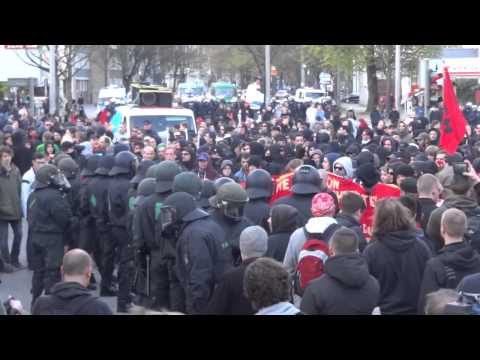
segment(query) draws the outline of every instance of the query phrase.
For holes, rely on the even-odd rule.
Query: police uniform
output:
[[[53,285],[61,280],[60,271],[64,253],[64,233],[68,229],[72,215],[70,206],[63,193],[46,179],[45,181],[45,172],[58,173],[58,169],[52,165],[45,165],[37,171],[37,179],[33,193],[29,196],[28,203],[28,222],[31,233],[32,245],[32,265],[33,273],[31,294],[32,292],[32,304],[42,293],[44,289],[48,295]]]

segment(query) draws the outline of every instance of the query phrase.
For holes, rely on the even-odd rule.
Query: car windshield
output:
[[[230,97],[234,96],[235,91],[234,88],[228,87],[217,87],[216,86],[215,91],[216,96],[221,96]]]
[[[180,88],[179,90],[181,95],[199,96],[201,96],[203,91],[202,92],[202,88]]]
[[[325,95],[324,93],[314,92],[309,92],[305,94],[307,98],[317,99]]]
[[[156,132],[162,132],[167,130],[172,127],[185,123],[187,124],[189,130],[194,130],[193,121],[193,117],[186,115],[187,116],[171,115],[137,115],[133,116],[130,116],[130,129],[136,128],[142,130],[143,130],[144,123],[146,120],[150,121],[152,125],[152,129]]]

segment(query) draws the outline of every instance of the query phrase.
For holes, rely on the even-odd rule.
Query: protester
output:
[[[32,315],[113,315],[108,305],[95,296],[90,293],[87,288],[93,269],[93,261],[87,253],[79,249],[73,249],[64,255],[61,269],[63,281],[56,284],[52,289],[50,295],[44,295],[38,298],[33,305],[32,311]]]
[[[376,202],[373,235],[373,240],[365,249],[363,253],[369,266],[369,271],[378,281],[380,285],[380,299],[379,304],[382,314],[416,314],[421,282],[426,263],[431,256],[431,252],[425,243],[416,237],[415,223],[408,211],[398,200],[387,198]]]
[[[205,313],[213,314],[234,315],[252,315],[255,313],[250,302],[245,297],[243,289],[243,281],[246,268],[258,258],[264,256],[267,249],[267,233],[261,226],[252,226],[244,229],[241,234],[239,243],[240,247],[242,262],[240,266],[225,273],[219,284],[216,288]]]
[[[364,258],[359,253],[357,234],[352,230],[342,227],[333,234],[330,240],[330,256],[325,263],[325,274],[319,278],[311,281],[307,287],[303,296],[300,308],[303,313],[311,315],[370,315],[379,302],[380,289],[377,280],[369,274],[368,266]]]
[[[243,280],[245,295],[250,301],[257,315],[299,315],[301,311],[289,302],[291,287],[291,281],[288,272],[282,267],[281,263],[269,258],[259,258],[249,265],[246,269]]]

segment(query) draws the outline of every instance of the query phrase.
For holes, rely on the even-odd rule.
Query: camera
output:
[[[454,174],[462,175],[467,172],[469,172],[468,164],[463,162],[459,163],[454,163],[453,166]]]

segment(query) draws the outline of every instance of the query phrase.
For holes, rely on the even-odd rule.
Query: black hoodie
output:
[[[278,145],[275,144],[270,147],[270,156],[272,161],[271,162],[267,164],[267,168],[266,169],[272,176],[284,174],[284,169],[287,164],[287,160],[280,154],[282,147]]]
[[[102,301],[97,297],[92,295],[88,289],[76,282],[62,282],[56,284],[52,289],[50,295],[44,295],[37,299],[33,306],[32,315],[111,315],[113,314],[109,306]]]
[[[265,256],[273,258],[283,263],[284,258],[291,234],[298,228],[298,210],[291,206],[287,205],[278,205],[276,209],[272,209],[272,220],[271,218],[272,233],[268,239],[268,248]]]
[[[455,289],[462,279],[468,275],[480,272],[480,255],[468,244],[464,242],[448,244],[440,250],[438,255],[431,259],[427,262],[421,287],[418,308],[420,314],[424,314],[426,295],[441,288],[446,288]],[[452,271],[452,275],[447,276],[447,270]]]
[[[312,281],[308,286],[302,299],[300,308],[303,313],[313,315],[370,315],[374,309],[378,304],[380,293],[380,288],[376,279],[370,275],[366,261],[360,254],[348,254],[346,255],[340,255],[329,258],[325,263],[325,273],[319,278]]]
[[[12,161],[19,169],[22,176],[31,168],[32,162],[32,149],[26,147],[26,133],[21,129],[19,129],[12,134],[13,150],[14,154]]]
[[[415,230],[403,230],[394,232],[374,238],[372,242],[367,246],[363,253],[369,266],[369,271],[378,281],[380,285],[381,293],[379,305],[381,309],[382,314],[416,314],[418,302],[420,287],[426,263],[431,256],[431,252],[425,242],[420,239],[417,239]]]

